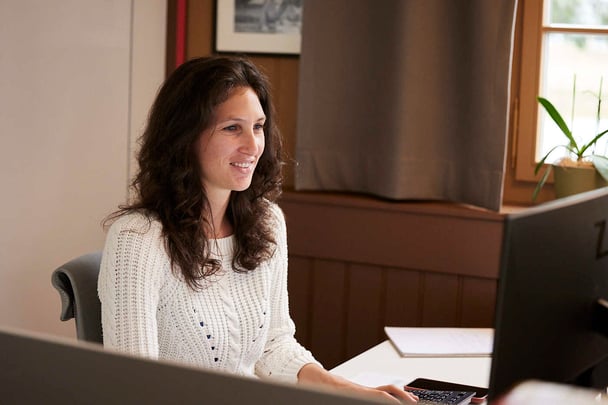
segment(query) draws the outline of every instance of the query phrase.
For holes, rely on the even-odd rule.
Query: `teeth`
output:
[[[233,162],[235,163],[231,163],[231,165],[242,168],[246,168],[250,167],[252,163],[250,162]]]

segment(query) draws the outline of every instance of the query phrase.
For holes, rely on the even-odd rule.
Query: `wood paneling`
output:
[[[386,338],[383,330],[384,326],[473,327],[492,327],[493,323],[496,292],[496,280],[395,268],[391,268],[348,262],[321,260],[290,255],[289,283],[291,315],[297,326],[296,338],[313,352],[326,367],[331,368],[379,343]]]
[[[306,346],[310,346],[310,337],[312,312],[310,311],[312,300],[312,260],[291,256],[289,258],[288,291],[297,291],[298,293],[294,294],[290,294],[290,312],[293,320],[296,326],[296,339],[302,344]]]
[[[380,341],[383,333],[386,298],[386,279],[384,269],[374,266],[355,264],[350,264],[348,267],[346,301],[346,358],[351,358],[369,348],[376,342]],[[350,339],[349,336],[357,336],[357,339]]]
[[[396,268],[390,268],[386,270],[386,287],[385,322],[386,326],[413,326],[420,325],[422,320],[422,296],[421,292],[422,278],[419,272]]]
[[[319,260],[315,260],[314,264],[312,288],[312,304],[308,309],[311,313],[310,334],[311,332],[310,349],[314,348],[314,354],[327,364],[336,365],[344,361],[345,357],[345,342],[347,337],[346,328],[346,317],[348,310],[346,306],[346,298],[347,290],[346,283],[347,263]],[[299,290],[298,294],[303,293]]]
[[[386,339],[383,326],[493,327],[503,221],[501,215],[446,205],[411,204],[380,202],[363,196],[343,196],[319,194],[286,193],[281,203],[287,219],[290,254],[290,297],[292,316],[297,325],[299,341],[306,345],[325,366],[330,368]]]
[[[166,77],[174,70],[176,63],[176,43],[177,37],[176,33],[177,21],[177,0],[167,0],[167,16],[166,39],[165,73]]]
[[[494,321],[495,308],[497,293],[497,279],[469,278],[463,279],[462,300],[462,307],[460,325],[464,327],[474,327],[482,325],[487,326],[492,326]]]
[[[215,13],[214,4],[214,0],[188,0],[186,49],[187,59],[199,56],[207,56],[213,53],[214,45]]]
[[[422,302],[422,325],[426,326],[441,327],[455,326],[459,324],[460,306],[461,304],[460,299],[461,295],[459,277],[452,275],[438,274],[428,272],[423,273]]]
[[[477,210],[454,204],[398,202],[383,201],[370,197],[322,193],[285,192],[280,203],[286,214],[290,240],[290,252],[296,255],[403,268],[405,262],[410,269],[430,269],[434,272],[482,277],[497,276],[502,232],[502,216],[496,213]]]

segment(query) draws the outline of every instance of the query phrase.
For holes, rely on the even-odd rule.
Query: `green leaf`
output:
[[[577,150],[579,149],[577,144],[570,130],[561,115],[550,101],[542,97],[537,97],[538,102],[542,105],[548,114],[564,134],[568,139],[571,145]]]
[[[540,191],[546,182],[552,170],[553,166],[549,165],[546,170],[542,177],[539,181],[533,193],[532,200],[535,201]]]
[[[581,157],[588,148],[592,146],[602,137],[606,134],[608,133],[608,129],[604,131],[595,136],[591,141],[584,146],[583,147],[580,151]]]
[[[537,163],[535,167],[534,174],[536,175],[545,162],[546,160],[552,152],[558,148],[563,147],[570,151],[573,151],[567,146],[561,145],[557,145],[550,149],[548,153]]]
[[[608,158],[598,155],[592,155],[591,158],[592,158],[592,162],[594,166],[601,176],[607,181],[608,181]]]

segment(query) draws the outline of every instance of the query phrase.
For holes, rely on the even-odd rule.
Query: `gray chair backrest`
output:
[[[54,271],[51,278],[52,284],[59,292],[62,305],[60,320],[65,321],[74,318],[76,326],[77,338],[85,341],[103,343],[101,320],[101,304],[98,297],[97,288],[97,283],[101,260],[101,251],[81,256],[70,261],[61,266]]]

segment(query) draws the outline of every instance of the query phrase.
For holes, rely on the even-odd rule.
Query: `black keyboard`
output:
[[[469,404],[471,399],[475,394],[475,392],[461,391],[450,391],[428,390],[413,390],[409,389],[405,390],[412,393],[419,397],[418,404],[422,405],[429,404],[439,404],[460,405]]]

